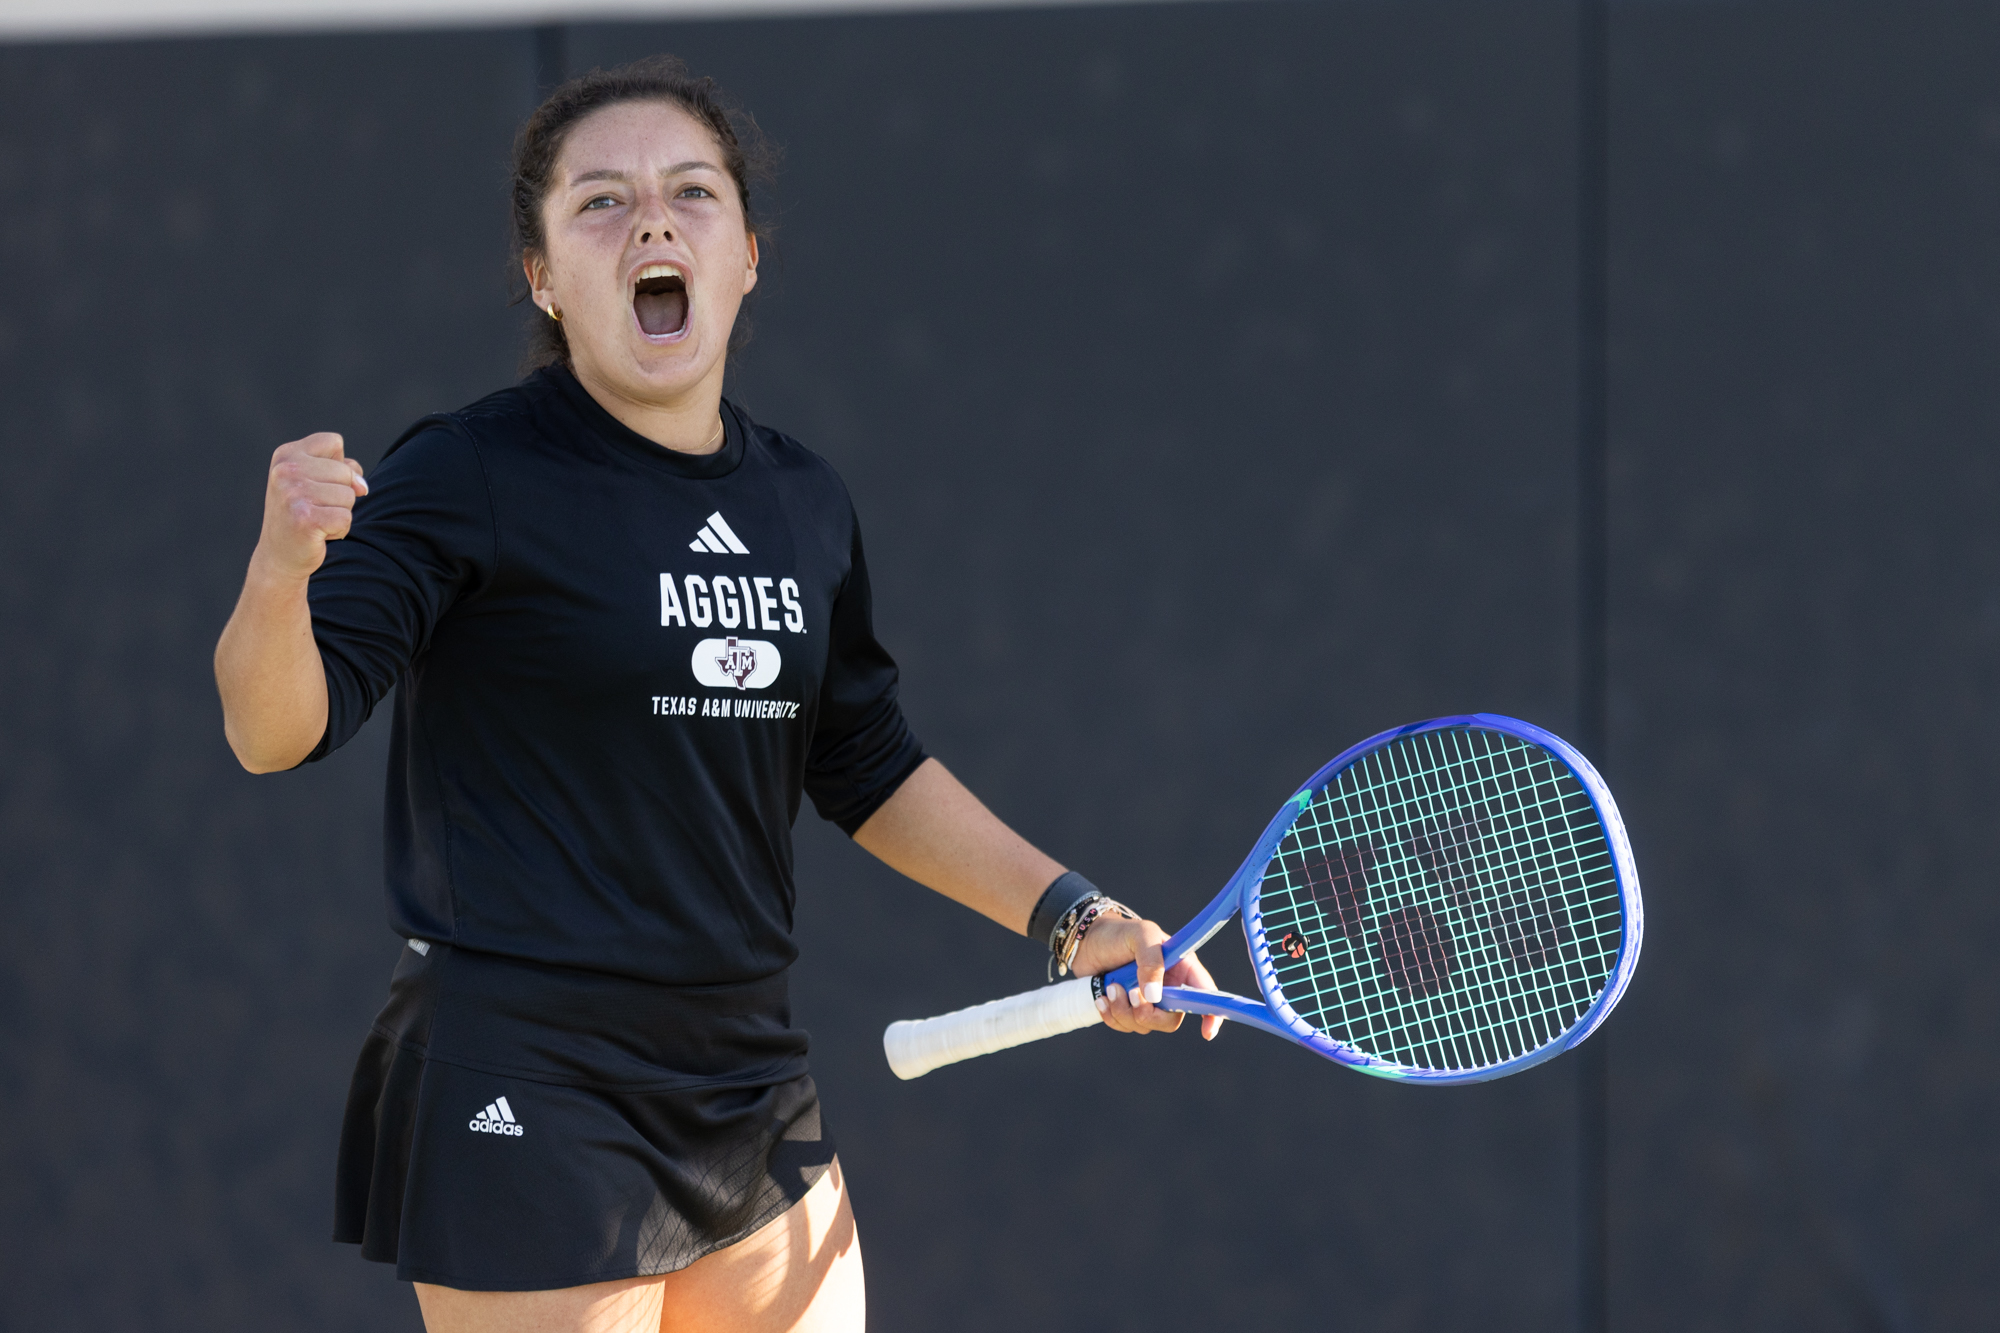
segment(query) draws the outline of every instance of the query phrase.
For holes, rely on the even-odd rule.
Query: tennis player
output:
[[[860,529],[844,486],[828,463],[723,398],[726,361],[759,267],[749,188],[765,149],[710,82],[665,56],[570,82],[535,111],[517,137],[512,190],[518,254],[541,319],[533,374],[467,408],[417,422],[366,480],[337,434],[311,434],[274,452],[261,535],[215,660],[229,743],[247,770],[272,772],[319,759],[348,740],[396,686],[386,805],[387,886],[392,927],[408,941],[353,1076],[339,1156],[335,1234],[414,1282],[429,1330],[860,1330],[865,1315],[861,1254],[847,1192],[786,996],[794,888],[790,831],[802,797],[891,867],[1014,930],[1028,932],[1081,975],[1137,960],[1140,986],[1102,1002],[1105,1023],[1124,1032],[1172,1031],[1183,1018],[1153,1005],[1162,984],[1212,986],[1195,958],[1162,968],[1163,929],[1128,912],[1010,830],[919,746],[898,707],[896,665],[875,637]]]

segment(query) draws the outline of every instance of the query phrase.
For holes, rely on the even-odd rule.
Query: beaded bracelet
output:
[[[1051,950],[1050,971],[1054,976],[1068,976],[1074,958],[1090,928],[1099,918],[1109,913],[1116,913],[1121,919],[1136,920],[1136,914],[1124,905],[1100,893],[1093,892],[1074,905],[1057,926],[1059,944]]]

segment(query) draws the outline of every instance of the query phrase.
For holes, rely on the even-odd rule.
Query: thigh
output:
[[[642,1277],[553,1290],[518,1292],[466,1291],[418,1282],[415,1286],[427,1333],[656,1333],[660,1328],[660,1277]]]
[[[660,1333],[860,1333],[866,1323],[861,1248],[838,1157],[799,1204],[749,1237],[662,1279]]]
[[[741,1242],[708,1255],[679,1272],[549,1291],[523,1292],[471,1292],[421,1283],[415,1284],[428,1333],[862,1333],[866,1316],[859,1240],[838,1159],[798,1204]]]

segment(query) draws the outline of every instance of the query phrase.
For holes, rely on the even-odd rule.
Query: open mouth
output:
[[[633,297],[633,306],[639,325],[648,336],[658,337],[675,335],[686,330],[689,302],[684,280],[678,271],[665,264],[646,265],[639,273]]]

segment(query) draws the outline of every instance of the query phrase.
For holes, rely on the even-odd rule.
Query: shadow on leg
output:
[[[724,1333],[861,1333],[865,1323],[865,1297],[860,1244],[838,1159],[799,1203],[750,1236],[675,1273],[535,1292],[473,1292],[421,1283],[415,1284],[428,1333]]]

